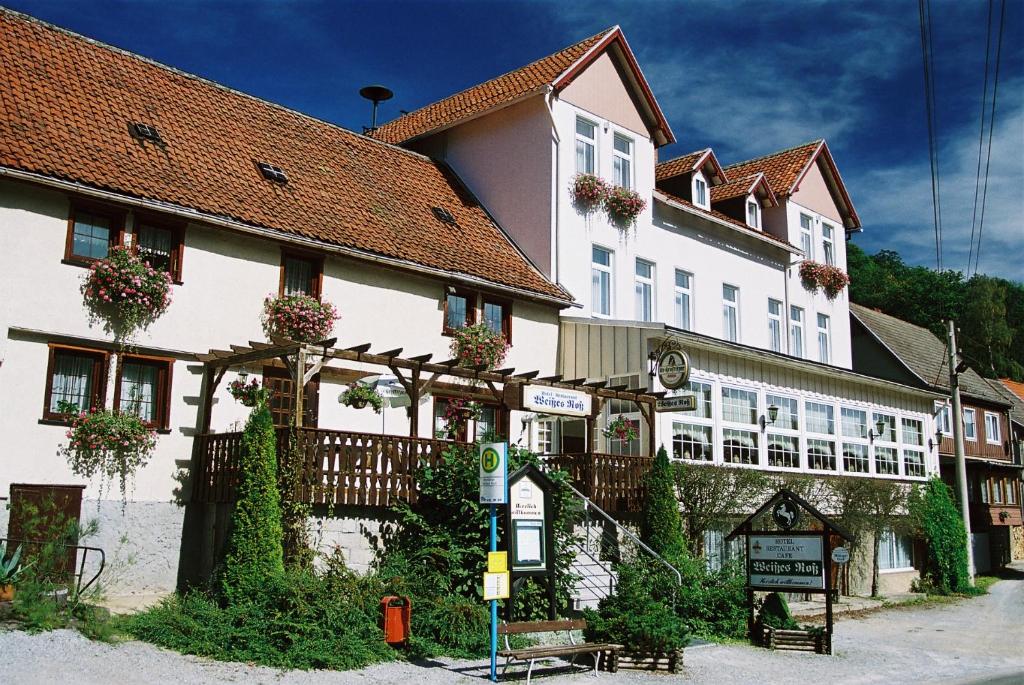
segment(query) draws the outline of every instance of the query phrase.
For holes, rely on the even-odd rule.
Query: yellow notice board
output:
[[[506,599],[509,597],[510,581],[510,573],[506,571],[498,573],[485,572],[483,580],[484,588],[484,600],[491,600]]]
[[[490,573],[499,573],[506,572],[508,569],[507,560],[508,562],[508,553],[505,551],[493,551],[488,553],[488,566],[487,571]]]

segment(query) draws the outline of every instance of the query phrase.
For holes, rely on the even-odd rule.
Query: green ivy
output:
[[[909,507],[912,518],[923,534],[927,544],[928,556],[927,572],[931,585],[942,594],[969,592],[970,588],[967,553],[967,537],[965,528],[949,487],[938,477],[934,477],[922,488],[916,487],[912,490],[909,501]]]

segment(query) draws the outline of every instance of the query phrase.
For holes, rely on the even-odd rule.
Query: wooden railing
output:
[[[373,506],[388,507],[399,499],[415,502],[417,498],[415,471],[422,466],[435,465],[441,460],[444,450],[455,443],[448,441],[299,427],[296,432],[296,450],[301,457],[299,482],[296,495],[301,501],[315,504]],[[234,502],[238,478],[238,466],[242,443],[242,433],[219,433],[199,435],[199,465],[193,487],[193,502]],[[279,461],[288,450],[289,430],[281,427],[277,432],[277,452]]]
[[[543,456],[543,461],[552,467],[567,471],[577,488],[601,509],[611,513],[635,513],[641,511],[644,493],[643,480],[653,464],[653,459],[645,456],[633,456],[598,453],[575,453]]]

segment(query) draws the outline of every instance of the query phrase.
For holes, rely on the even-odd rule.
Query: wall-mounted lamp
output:
[[[778,417],[779,407],[773,404],[768,406],[767,411],[767,417],[763,415],[760,417],[759,422],[761,430],[764,431],[767,424],[774,424]]]
[[[936,431],[934,438],[930,437],[928,442],[929,450],[931,450],[939,446],[941,442],[943,435],[941,429]]]
[[[883,437],[887,428],[887,424],[884,419],[880,418],[875,423],[873,432],[869,428],[868,435],[869,439],[873,441],[874,439]]]

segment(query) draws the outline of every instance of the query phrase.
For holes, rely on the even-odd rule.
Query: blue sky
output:
[[[395,90],[395,98],[382,106],[382,121],[527,63],[614,24],[620,24],[680,142],[662,151],[662,159],[711,145],[725,164],[822,137],[826,137],[866,229],[854,240],[869,252],[894,248],[910,263],[936,266],[917,3],[906,0],[835,2],[809,0],[709,2],[316,2],[303,0],[234,2],[65,0],[60,2],[0,0],[10,7],[92,37],[355,130],[369,123],[369,105],[356,94],[361,85],[380,82]],[[988,3],[932,1],[944,232],[944,267],[966,270],[975,187]],[[1024,1],[1008,0],[980,271],[1024,281]]]

